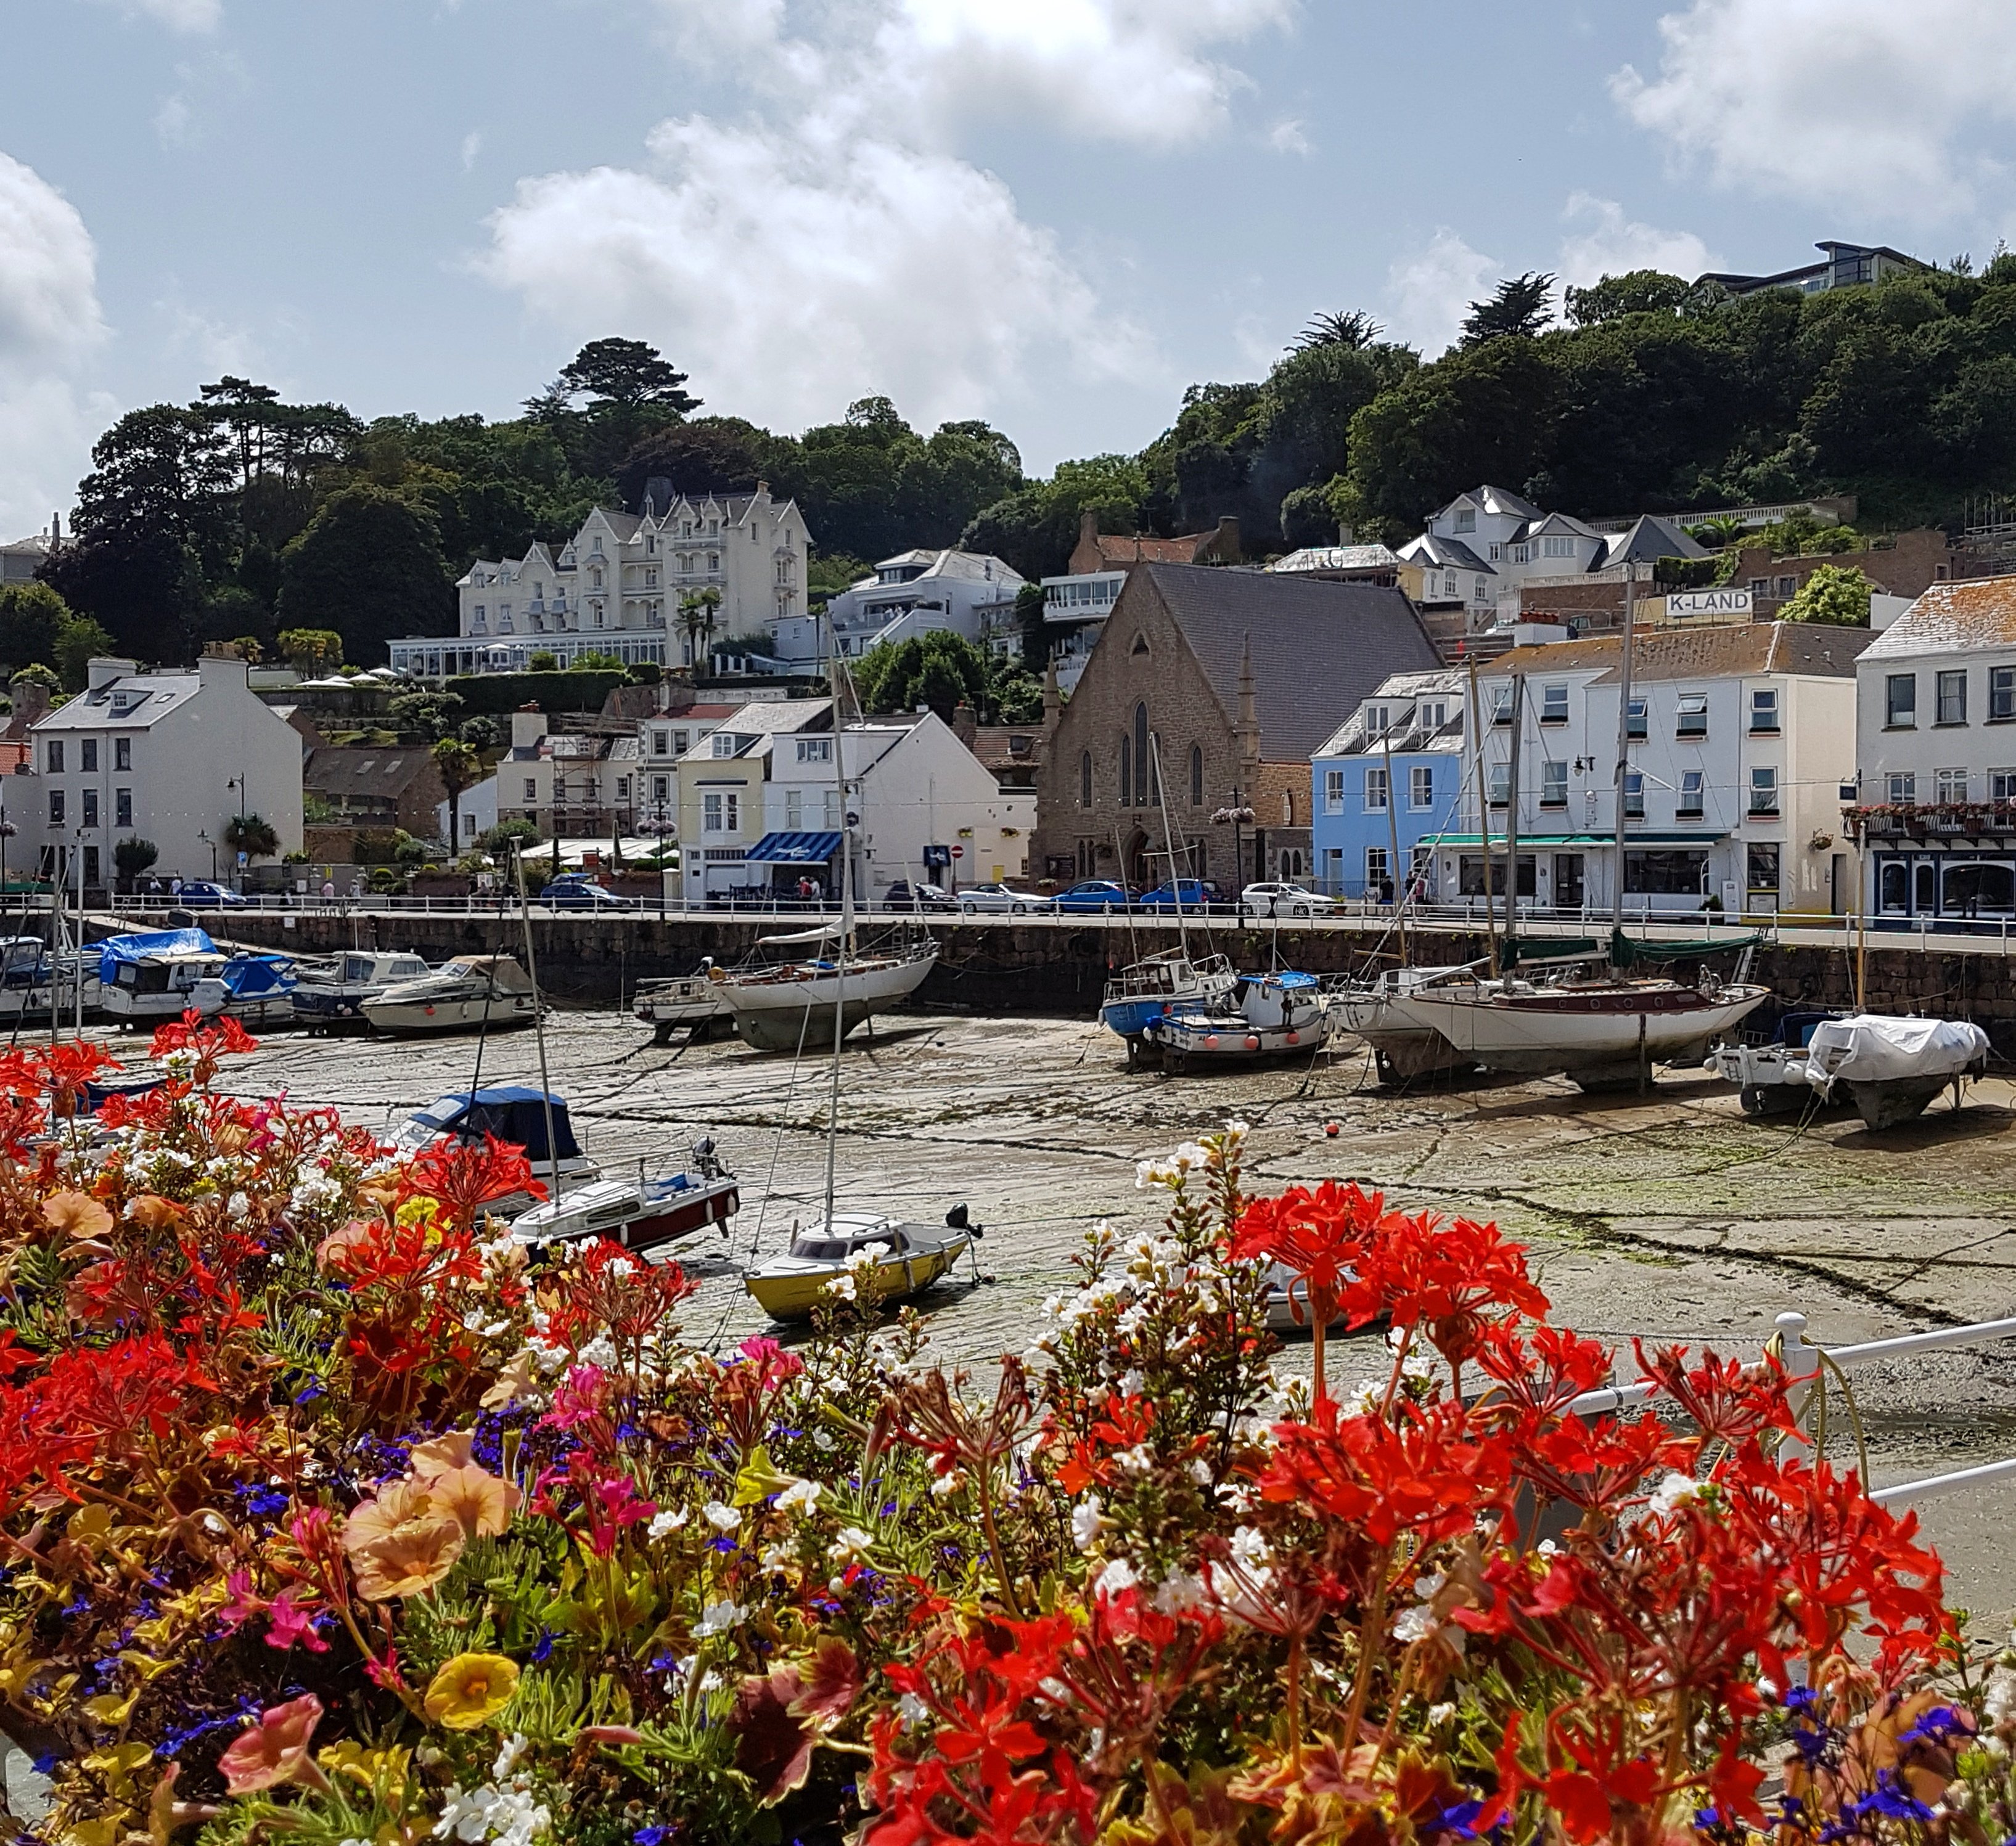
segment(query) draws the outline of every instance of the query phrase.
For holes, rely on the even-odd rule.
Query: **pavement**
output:
[[[1095,1222],[1147,1223],[1154,1196],[1136,1189],[1134,1164],[1234,1115],[1251,1125],[1249,1186],[1263,1190],[1333,1175],[1383,1188],[1396,1206],[1492,1218],[1524,1243],[1560,1321],[1624,1349],[1632,1338],[1754,1351],[1784,1310],[1804,1312],[1813,1338],[1833,1345],[2016,1315],[2016,1091],[1989,1081],[1907,1127],[1872,1135],[1852,1115],[1758,1122],[1744,1117],[1730,1089],[1698,1071],[1665,1076],[1647,1096],[1586,1096],[1561,1080],[1383,1092],[1355,1045],[1322,1063],[1197,1078],[1128,1072],[1119,1042],[1094,1024],[1049,1019],[901,1015],[854,1035],[841,1063],[838,1200],[935,1224],[958,1202],[986,1229],[979,1271],[927,1298],[934,1348],[945,1358],[979,1362],[1027,1344],[1041,1299],[1071,1281],[1070,1258]],[[823,1204],[830,1059],[759,1055],[730,1040],[661,1048],[623,1013],[560,1012],[546,1027],[547,1063],[585,1147],[608,1171],[673,1163],[704,1132],[743,1181],[743,1209],[729,1240],[693,1243],[680,1257],[703,1285],[686,1313],[689,1337],[725,1347],[765,1325],[739,1283],[751,1254],[774,1255]],[[2016,1343],[1917,1355],[1856,1372],[1852,1380],[1875,1483],[1903,1481],[2016,1455]],[[473,1036],[391,1042],[274,1034],[229,1074],[239,1092],[337,1106],[350,1120],[375,1125],[472,1081],[478,1048]],[[1921,1517],[1953,1571],[1954,1600],[1982,1612],[2016,1610],[2015,1482],[1925,1499]],[[484,1081],[537,1081],[535,1034],[494,1035],[481,1048]],[[1848,1419],[1837,1416],[1831,1452],[1853,1462]],[[1307,1344],[1291,1347],[1283,1364],[1306,1368]]]

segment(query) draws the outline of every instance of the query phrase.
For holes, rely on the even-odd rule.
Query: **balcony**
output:
[[[2016,835],[2016,801],[2004,799],[1985,802],[1881,804],[1844,808],[1844,827],[1852,837],[1872,840],[1914,840]]]

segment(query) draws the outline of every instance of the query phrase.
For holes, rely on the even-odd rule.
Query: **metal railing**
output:
[[[1922,1352],[1989,1344],[2016,1337],[2016,1317],[1828,1348],[1807,1338],[1808,1318],[1802,1312],[1790,1311],[1777,1315],[1774,1323],[1782,1342],[1781,1352],[1791,1384],[1816,1385],[1830,1370],[1844,1373]],[[1870,1499],[1885,1505],[1919,1500],[2016,1477],[2016,1457],[1868,1490]],[[1657,1394],[1657,1384],[1646,1380],[1633,1384],[1604,1387],[1580,1395],[1568,1406],[1571,1413],[1586,1416],[1614,1413],[1644,1404]],[[1801,1358],[1813,1355],[1810,1369],[1800,1369]]]

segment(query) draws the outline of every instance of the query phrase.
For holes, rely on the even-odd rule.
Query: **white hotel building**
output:
[[[648,499],[641,516],[597,508],[559,552],[538,542],[519,560],[477,560],[457,585],[459,632],[454,636],[406,638],[388,643],[392,668],[427,679],[462,674],[527,671],[534,653],[552,653],[563,668],[583,653],[612,655],[630,665],[692,666],[697,646],[680,620],[684,599],[713,592],[711,632],[697,639],[697,652],[729,637],[775,634],[779,624],[804,617],[808,532],[794,502],[776,502],[761,482],[752,495],[682,497],[659,515]]]

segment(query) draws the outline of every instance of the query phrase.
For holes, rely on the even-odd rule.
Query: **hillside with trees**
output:
[[[513,419],[358,419],[339,404],[292,405],[267,386],[227,376],[189,403],[131,412],[101,437],[78,495],[74,542],[44,569],[68,614],[147,658],[187,658],[207,641],[246,639],[271,651],[282,630],[335,630],[352,663],[376,664],[387,637],[453,626],[453,583],[472,561],[566,539],[596,503],[632,509],[672,492],[745,491],[761,479],[801,506],[816,547],[809,581],[817,597],[897,550],[960,544],[999,555],[1031,579],[1062,572],[1085,513],[1108,531],[1181,534],[1236,516],[1253,555],[1332,540],[1341,522],[1365,538],[1402,539],[1455,492],[1487,480],[1579,516],[1701,511],[1732,503],[1852,492],[1864,529],[1957,522],[1968,498],[2016,490],[2016,254],[1999,252],[1978,275],[1967,263],[1809,297],[1785,290],[1740,297],[1645,271],[1557,293],[1550,275],[1511,277],[1473,307],[1458,343],[1433,360],[1395,342],[1362,311],[1320,315],[1261,381],[1192,386],[1168,430],[1137,455],[1099,454],[1028,479],[1013,442],[983,421],[914,429],[887,398],[863,398],[840,421],[786,436],[704,406],[673,363],[642,341],[592,341]]]

